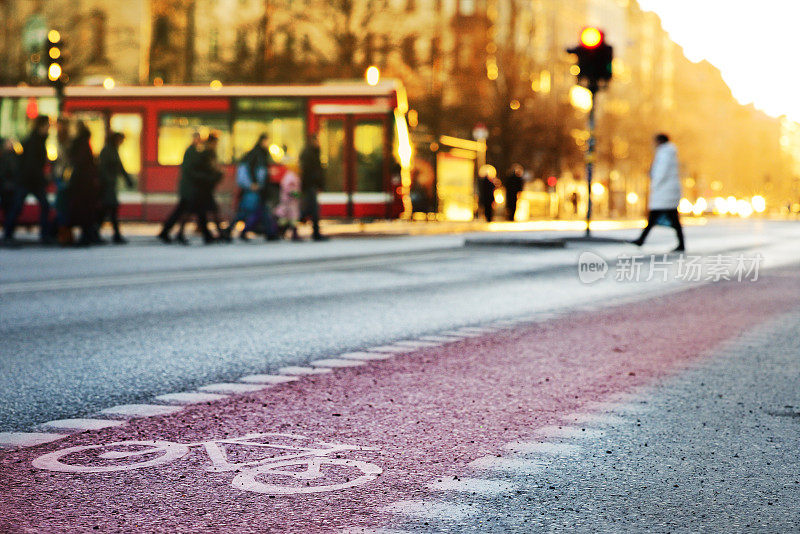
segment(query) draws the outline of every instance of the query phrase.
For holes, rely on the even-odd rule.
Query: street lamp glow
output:
[[[766,209],[766,202],[763,196],[757,195],[751,198],[751,204],[755,212],[760,213],[764,213]]]
[[[62,69],[60,65],[56,63],[54,63],[49,66],[48,71],[48,80],[55,82],[60,78],[62,73]]]
[[[61,50],[56,47],[52,47],[48,50],[48,54],[50,58],[54,59],[58,59],[61,55]]]
[[[365,75],[366,81],[368,85],[373,86],[377,85],[380,79],[380,73],[379,69],[375,66],[371,66],[366,69]]]
[[[594,182],[591,187],[591,191],[593,195],[599,196],[604,194],[606,189],[604,185],[602,183],[598,182]]]
[[[103,87],[107,90],[112,90],[115,86],[115,80],[111,77],[106,77],[103,82]]]
[[[629,192],[626,197],[626,199],[627,203],[633,205],[639,202],[639,197],[637,193],[633,192]]]
[[[50,42],[55,43],[59,42],[61,38],[60,32],[54,29],[49,31],[47,37]]]
[[[737,203],[737,211],[739,216],[743,218],[747,218],[751,216],[754,210],[751,205],[748,201],[744,199],[740,199]]]
[[[211,81],[209,85],[212,90],[220,90],[222,87],[222,82],[216,79]]]
[[[686,198],[682,198],[679,203],[678,208],[678,212],[682,214],[687,214],[692,213],[693,208],[693,204]]]
[[[575,85],[570,90],[570,101],[573,107],[582,111],[587,112],[591,110],[592,106],[592,92],[581,86]]]
[[[695,216],[698,216],[703,214],[708,206],[708,203],[705,198],[699,197],[696,201],[693,207],[692,211]]]

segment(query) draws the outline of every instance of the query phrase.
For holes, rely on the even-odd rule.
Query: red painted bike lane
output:
[[[653,382],[704,357],[705,352],[773,315],[796,307],[800,297],[800,276],[764,277],[756,283],[724,283],[696,288],[648,301],[614,307],[602,312],[582,312],[541,323],[531,324],[330,373],[310,376],[258,392],[186,408],[174,415],[133,420],[125,426],[80,434],[49,444],[0,454],[0,532],[146,531],[151,532],[330,532],[353,527],[391,526],[394,517],[381,510],[397,501],[427,497],[426,485],[440,476],[464,474],[468,463],[487,454],[500,454],[503,444],[529,438],[534,431],[588,405]],[[377,450],[350,450],[333,453],[320,469],[330,472],[330,483],[353,487],[316,493],[302,493],[319,482],[292,480],[297,492],[288,494],[260,493],[252,490],[288,478],[275,472],[299,469],[294,462],[248,477],[246,471],[212,472],[209,448],[169,449],[176,456],[166,463],[167,449],[137,457],[136,463],[159,458],[163,463],[142,468],[101,472],[58,472],[35,467],[32,462],[44,454],[68,448],[117,442],[159,440],[187,444],[236,438],[253,433],[277,433],[307,436],[307,441],[286,437],[256,438],[276,444],[340,443]],[[61,457],[62,463],[88,466],[130,465],[130,459],[98,458],[94,448]],[[263,458],[265,449],[255,445],[239,446],[219,445],[231,461],[242,462]],[[284,455],[288,449],[270,449],[272,455]],[[369,471],[375,465],[383,472]]]

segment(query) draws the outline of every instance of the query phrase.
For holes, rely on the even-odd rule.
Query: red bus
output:
[[[98,155],[109,129],[126,134],[119,153],[126,168],[135,178],[135,187],[120,193],[121,217],[127,220],[160,221],[175,202],[180,160],[195,130],[216,131],[220,138],[219,157],[226,170],[226,177],[217,192],[222,205],[232,209],[235,188],[235,163],[253,147],[260,133],[268,133],[271,143],[270,150],[275,160],[295,165],[308,133],[316,132],[321,142],[322,162],[325,169],[325,188],[319,197],[322,217],[393,218],[401,216],[409,205],[411,147],[405,115],[408,109],[404,87],[399,81],[387,80],[372,86],[365,83],[336,83],[302,86],[115,86],[104,87],[72,86],[65,90],[64,114],[72,119],[84,121],[92,132],[92,147]],[[56,115],[57,105],[54,90],[44,87],[0,87],[0,137],[21,140],[27,135],[30,119],[38,114]],[[48,151],[55,155],[55,142],[51,135]]]

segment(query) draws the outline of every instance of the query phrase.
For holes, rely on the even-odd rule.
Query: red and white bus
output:
[[[136,177],[135,188],[120,193],[121,215],[126,220],[155,221],[162,219],[175,202],[180,160],[195,130],[215,130],[220,136],[219,157],[226,169],[226,178],[218,190],[222,205],[231,209],[235,191],[235,163],[253,147],[260,133],[268,133],[271,142],[270,151],[275,159],[296,164],[308,133],[317,132],[321,142],[325,187],[319,198],[323,217],[392,218],[400,217],[409,205],[408,198],[412,150],[405,116],[408,106],[404,88],[399,81],[385,80],[372,87],[365,83],[335,83],[315,85],[257,86],[128,86],[104,87],[70,86],[65,91],[64,114],[73,119],[84,121],[91,130],[93,150],[98,154],[109,129],[126,134],[119,153],[127,170]],[[0,137],[22,140],[27,134],[30,119],[38,114],[56,115],[58,106],[53,89],[44,87],[0,87]],[[48,149],[54,156],[55,146],[52,138]]]

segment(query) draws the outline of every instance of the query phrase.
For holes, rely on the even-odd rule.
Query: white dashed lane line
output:
[[[256,384],[277,384],[290,382],[298,380],[297,376],[274,375],[264,374],[256,374],[254,375],[249,375],[239,378],[240,382]]]
[[[536,454],[554,456],[570,456],[578,454],[582,448],[576,445],[560,443],[540,442],[527,442],[519,441],[509,443],[504,446],[504,449],[519,454]]]
[[[76,418],[74,419],[66,419],[49,421],[40,425],[43,427],[56,430],[73,431],[80,431],[97,430],[109,427],[124,425],[126,421],[106,419]]]
[[[390,353],[381,353],[359,352],[353,352],[349,353],[340,354],[338,358],[353,360],[369,361],[374,360],[386,360],[391,359],[394,355]]]
[[[436,491],[448,491],[475,494],[483,496],[495,496],[510,492],[516,487],[512,483],[498,480],[492,480],[477,478],[465,478],[450,476],[443,477],[434,482],[427,485],[427,488]]]
[[[247,393],[264,390],[271,385],[269,384],[255,384],[233,383],[217,383],[199,387],[198,389],[205,392],[231,394]]]
[[[467,465],[474,469],[485,470],[508,471],[519,473],[536,473],[542,471],[547,465],[542,461],[523,458],[507,457],[501,457],[488,455],[472,461]]]
[[[387,345],[383,345],[381,346],[373,347],[365,350],[368,352],[381,352],[398,353],[402,353],[411,352],[412,350],[409,346]]]
[[[181,406],[173,406],[142,404],[129,404],[127,405],[119,405],[101,410],[100,413],[107,415],[126,417],[146,417],[164,415],[175,413],[183,409]]]
[[[180,404],[191,404],[216,401],[226,398],[229,395],[211,393],[189,392],[180,392],[176,393],[170,393],[156,396],[155,399],[161,402]]]
[[[574,426],[547,426],[535,430],[535,434],[544,438],[578,439],[582,438],[589,439],[596,439],[603,436],[604,432],[600,430],[589,428]]]
[[[325,374],[333,372],[331,368],[318,368],[298,366],[286,366],[288,367],[283,367],[278,370],[279,373],[290,375],[305,375]]]
[[[29,447],[43,444],[58,440],[68,436],[68,434],[33,432],[0,432],[0,446],[5,447]]]
[[[340,359],[334,358],[324,359],[314,360],[308,363],[315,367],[324,367],[335,368],[354,367],[364,365],[365,361],[353,360]]]

